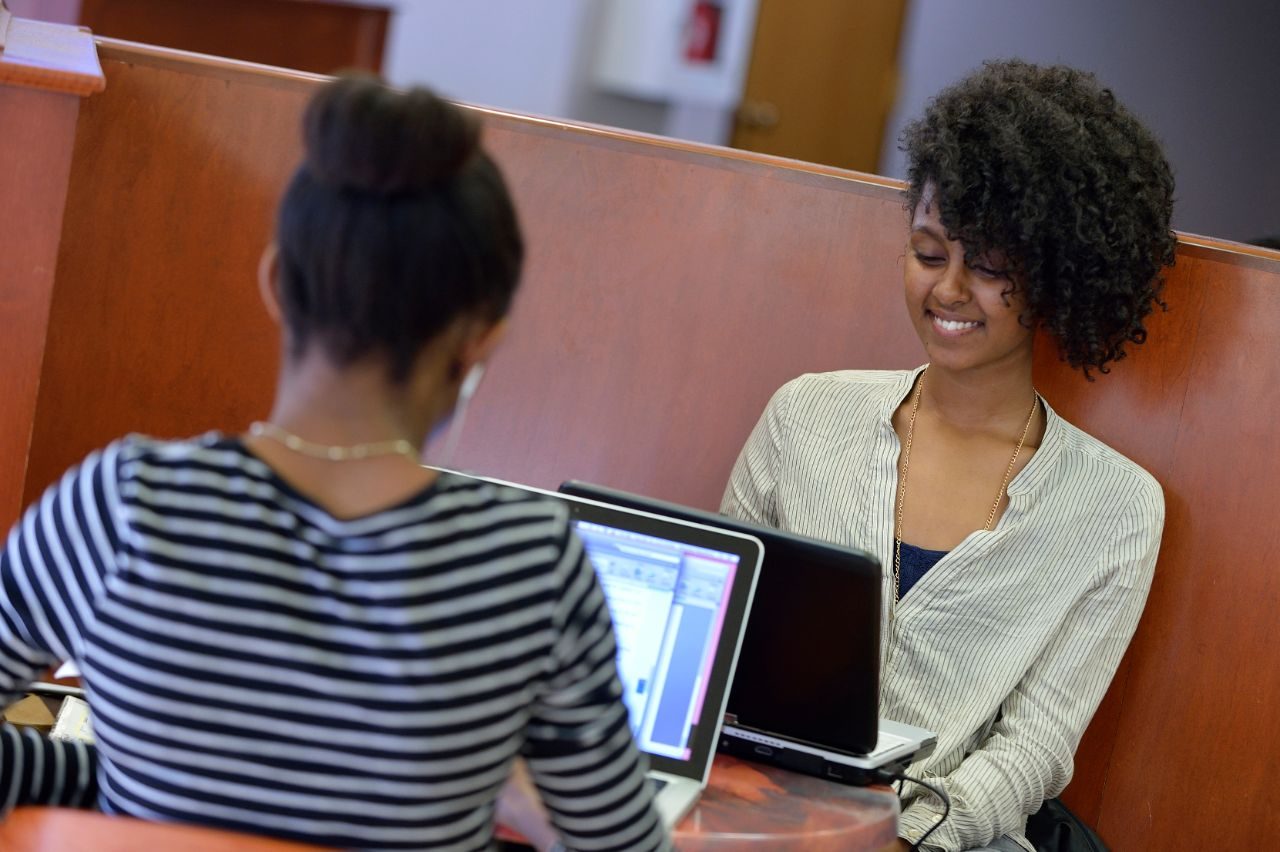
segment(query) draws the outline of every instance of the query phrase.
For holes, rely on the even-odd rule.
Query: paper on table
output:
[[[73,661],[66,661],[55,671],[54,675],[55,679],[72,678],[79,678],[81,674],[78,668]]]
[[[89,705],[83,700],[73,697],[67,697],[63,702],[49,735],[52,739],[69,740],[80,740],[87,743],[94,743]]]

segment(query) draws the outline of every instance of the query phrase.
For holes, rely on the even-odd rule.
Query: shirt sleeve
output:
[[[567,578],[554,618],[558,636],[553,649],[551,672],[535,704],[527,730],[524,751],[534,781],[567,848],[590,850],[668,850],[670,841],[653,805],[654,791],[646,776],[646,764],[633,739],[616,666],[616,644],[606,600],[578,538],[567,530],[559,576]]]
[[[0,555],[0,706],[8,706],[47,668],[62,660],[80,659],[85,626],[92,617],[94,596],[101,585],[104,566],[113,560],[115,541],[106,519],[107,488],[102,454],[95,454],[49,489],[13,528]],[[0,813],[20,804],[81,804],[93,801],[95,750],[81,743],[49,740],[6,725],[0,728]],[[114,459],[114,449],[104,455]]]
[[[1072,607],[1050,643],[1005,701],[988,737],[948,776],[923,779],[942,786],[951,800],[951,814],[926,841],[926,848],[953,851],[980,846],[1006,834],[1021,834],[1027,816],[1039,809],[1044,800],[1057,796],[1072,778],[1074,750],[1106,691],[1137,626],[1151,584],[1163,526],[1164,507],[1158,484],[1142,494],[1120,515],[1100,565],[1099,579]],[[906,795],[914,800],[904,811],[900,824],[902,836],[915,840],[942,817],[942,802],[919,786]]]
[[[792,381],[775,392],[740,453],[732,471],[723,497],[720,512],[725,515],[767,526],[778,527],[776,490],[781,464],[783,441],[786,431],[786,419],[796,382]]]
[[[96,767],[96,751],[93,746],[79,741],[53,740],[40,735],[31,729],[20,729],[7,724],[0,726],[0,819],[14,807],[25,805],[41,805],[71,807],[92,807],[97,800]]]

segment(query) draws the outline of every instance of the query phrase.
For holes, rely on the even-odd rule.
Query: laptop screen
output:
[[[581,538],[609,605],[619,647],[618,662],[631,727],[653,770],[706,782],[722,724],[724,709],[764,551],[758,537],[487,478],[473,478],[559,500],[568,510],[575,533]],[[469,477],[453,471],[443,471],[455,476]]]
[[[766,550],[755,603],[741,649],[741,659],[726,707],[738,727],[847,754],[865,754],[875,749],[879,730],[878,693],[881,570],[876,559],[861,551],[817,541],[645,497],[578,482],[568,482],[561,489],[576,496],[754,535],[764,543]]]
[[[633,733],[644,752],[683,761],[692,757],[691,739],[702,712],[739,560],[735,554],[579,519],[574,525],[599,578],[611,612],[618,643],[618,664]]]

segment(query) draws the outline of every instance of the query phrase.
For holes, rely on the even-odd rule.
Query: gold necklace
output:
[[[403,455],[420,462],[419,455],[409,440],[396,439],[342,446],[325,445],[308,441],[270,422],[258,421],[251,424],[249,431],[254,437],[264,437],[276,441],[290,450],[309,457],[333,461],[350,461],[390,455]]]
[[[900,583],[902,532],[903,518],[910,453],[912,447],[915,421],[927,371],[927,368],[921,372],[914,394],[903,448],[898,493],[895,532],[894,573],[894,607],[891,614],[895,611],[900,598]],[[1033,388],[1033,402],[1020,437],[1007,466],[1003,479],[984,526],[984,531],[990,531],[999,505],[1005,494],[1014,467],[1023,447],[1038,406],[1039,398]]]

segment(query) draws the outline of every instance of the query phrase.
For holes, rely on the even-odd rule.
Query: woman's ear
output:
[[[257,271],[260,296],[267,312],[273,322],[279,325],[281,321],[279,286],[279,254],[277,244],[273,241],[267,245],[262,254],[259,262]]]
[[[508,330],[508,322],[505,317],[494,323],[476,331],[464,344],[462,355],[465,364],[468,368],[472,365],[486,362],[505,338]]]

